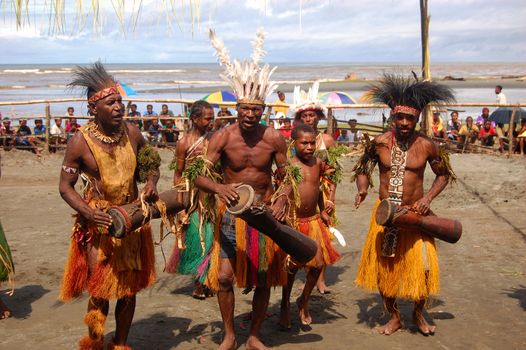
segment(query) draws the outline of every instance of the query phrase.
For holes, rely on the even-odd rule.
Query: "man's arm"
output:
[[[283,181],[286,174],[286,167],[290,165],[287,156],[287,147],[286,140],[280,132],[269,128],[270,132],[270,140],[274,146],[274,159],[277,168],[275,174],[276,179],[278,182]],[[283,221],[286,219],[288,198],[292,191],[292,186],[286,184],[281,190],[279,195],[271,206],[273,216],[279,221]]]
[[[447,185],[450,179],[449,164],[445,164],[447,160],[440,156],[439,149],[435,142],[429,141],[428,145],[429,155],[427,160],[436,176],[432,186],[424,197],[420,199],[413,204],[413,208],[419,213],[426,216],[429,213],[431,201],[442,192]]]
[[[145,185],[142,192],[147,200],[155,200],[158,198],[157,183],[161,174],[158,168],[157,170],[152,172],[148,177]],[[137,155],[139,155],[142,149],[147,145],[146,142],[137,126],[133,124],[127,123],[128,130],[130,137],[137,145]]]
[[[224,184],[218,183],[207,177],[200,175],[195,179],[195,185],[201,190],[208,193],[215,193],[228,205],[232,201],[237,200],[238,194],[235,188],[236,184]],[[223,129],[213,134],[209,142],[206,155],[205,156],[205,167],[211,167],[217,163],[220,159],[228,138],[228,132]]]
[[[107,228],[111,225],[111,216],[99,210],[91,208],[76,191],[74,187],[78,179],[80,168],[82,163],[81,156],[86,145],[81,134],[77,133],[69,140],[61,170],[60,175],[59,191],[61,196],[68,204],[72,208],[85,218],[93,223],[103,226]]]

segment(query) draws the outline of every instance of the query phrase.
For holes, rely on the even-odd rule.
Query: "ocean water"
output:
[[[219,74],[222,69],[215,63],[207,64],[106,64],[107,69],[118,79],[137,91],[136,98],[175,98],[198,99],[216,90],[220,82]],[[45,64],[41,65],[0,65],[0,101],[17,101],[82,97],[79,91],[73,91],[67,88],[74,65],[64,65]],[[373,64],[359,63],[353,64],[313,63],[292,64],[279,64],[274,76],[274,80],[300,83],[319,79],[328,81],[344,79],[347,74],[352,73],[360,79],[368,80],[378,78],[385,72],[393,72],[408,73],[412,70],[418,73],[420,64],[403,63],[399,64]],[[446,76],[488,79],[499,78],[505,76],[526,76],[526,63],[444,63],[431,66],[433,77],[440,78]],[[458,102],[495,102],[495,96],[492,88],[459,88],[455,89]],[[44,105],[0,106],[0,111],[3,116],[40,115],[44,113]],[[381,111],[340,110],[336,112],[337,118],[346,120],[354,116],[364,122],[376,122],[381,120]],[[68,106],[73,106],[78,114],[85,114],[87,105],[82,102],[51,104],[52,115],[64,115]],[[526,101],[526,90],[518,88],[504,89],[509,102]],[[357,88],[347,92],[357,99],[364,93]],[[465,113],[474,115],[480,112],[480,108],[467,108]],[[180,113],[182,108],[174,103],[170,108],[175,113]],[[146,103],[138,103],[139,111],[145,110]],[[292,94],[288,93],[286,101],[291,102]],[[271,96],[268,101],[275,101],[278,96]],[[154,105],[155,110],[160,110],[160,103]]]

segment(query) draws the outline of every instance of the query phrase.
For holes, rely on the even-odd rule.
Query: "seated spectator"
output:
[[[40,137],[45,136],[46,130],[46,128],[43,124],[43,123],[42,119],[35,119],[34,123],[35,123],[34,131],[34,135]]]
[[[440,117],[440,112],[434,112],[433,115],[432,124],[431,126],[433,134],[433,137],[441,139],[445,139],[446,137],[446,132],[444,128],[444,124],[441,118]]]
[[[465,144],[466,143],[474,144],[478,137],[479,130],[477,126],[473,124],[473,119],[470,115],[466,119],[466,124],[461,127],[458,133],[460,142]]]
[[[270,120],[269,123],[269,127],[273,129],[275,128],[275,124],[273,120]]]
[[[5,148],[3,149],[9,150],[14,144],[14,138],[15,132],[11,127],[11,120],[7,117],[5,117],[2,122],[2,126],[0,129],[0,144]]]
[[[518,138],[518,148],[517,153],[518,153],[523,156],[525,155],[526,151],[526,118],[522,118],[524,119],[521,119],[521,127],[518,133],[517,140]]]
[[[174,116],[173,112],[170,110],[168,108],[167,104],[163,104],[162,107],[160,114],[159,112],[160,122],[163,127],[167,126],[166,125],[166,121],[169,119],[167,118],[173,118]]]
[[[50,146],[50,151],[54,152],[57,148],[57,145],[65,143],[67,139],[66,138],[66,134],[62,126],[62,119],[60,118],[55,118],[55,123],[50,129],[51,143],[55,146],[51,147]]]
[[[130,108],[129,109],[128,116],[137,118],[138,119],[129,119],[130,122],[138,126],[140,130],[142,130],[142,126],[143,124],[141,119],[138,118],[142,116],[141,115],[141,114],[137,109],[137,105],[135,104],[130,104],[129,106]]]
[[[459,134],[462,124],[459,120],[458,111],[454,111],[450,113],[451,118],[448,122],[447,127],[447,133],[448,139],[455,141],[458,140]]]
[[[291,125],[291,120],[288,118],[284,118],[284,122],[282,127],[279,130],[279,131],[286,139],[290,139],[292,130]]]
[[[355,144],[361,141],[363,137],[362,131],[357,129],[357,120],[355,119],[350,119],[348,122],[350,128],[348,132],[350,143],[354,143]]]
[[[508,133],[504,128],[504,124],[502,123],[498,123],[496,129],[497,135],[499,142],[499,150],[502,154],[505,150],[509,150],[509,141],[508,136],[507,138]]]
[[[349,133],[347,129],[342,129],[340,130],[340,134],[338,137],[336,141],[339,143],[342,143],[347,145],[350,144],[351,140],[350,134]]]
[[[491,128],[491,123],[489,120],[485,120],[483,128],[480,131],[478,137],[481,143],[481,145],[491,147],[489,146],[493,146],[495,142],[494,137],[497,136],[496,130],[492,127]]]
[[[220,111],[218,112],[217,117],[230,117],[233,115],[232,114],[229,109],[225,107],[221,107]],[[224,119],[216,119],[216,121],[221,121],[221,128],[223,128],[233,123],[235,123],[235,118],[226,118]]]
[[[485,107],[482,110],[482,114],[477,117],[476,122],[477,127],[480,129],[482,128],[485,122],[485,121],[489,119],[490,112],[489,108]],[[496,126],[495,122],[492,121],[491,123],[491,127],[495,128]]]
[[[67,108],[67,115],[65,116],[69,117],[73,117],[75,115],[75,111],[73,106],[72,108],[71,106]]]
[[[27,119],[20,119],[18,128],[16,134],[15,144],[18,148],[26,150],[30,150],[34,153],[40,156],[40,151],[36,144],[36,140],[31,137],[32,133],[31,130],[27,124]]]
[[[69,118],[69,121],[67,122],[64,130],[67,135],[67,137],[68,139],[72,137],[77,131],[81,126],[77,123],[77,119],[75,118]]]
[[[157,119],[153,119],[152,121],[151,119],[151,124],[148,129],[149,136],[149,140],[153,143],[158,143],[160,140],[160,130],[159,132],[160,127],[159,120]]]
[[[281,112],[277,112],[275,118],[276,116],[277,121],[275,124],[275,128],[278,130],[284,127],[285,121],[285,115]]]
[[[148,104],[146,108],[148,109],[143,113],[144,118],[145,117],[150,117],[157,116],[157,114],[153,109],[153,105],[149,104]]]
[[[163,144],[169,147],[174,147],[176,142],[178,141],[179,135],[179,131],[178,129],[174,127],[174,122],[170,119],[166,121],[166,125],[165,126],[161,131],[162,140]]]

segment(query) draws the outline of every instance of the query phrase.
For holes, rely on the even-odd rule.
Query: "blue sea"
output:
[[[137,92],[136,98],[145,99],[181,98],[188,99],[199,99],[211,92],[217,91],[221,85],[219,74],[221,70],[215,62],[207,64],[106,64],[107,69],[120,81],[125,83]],[[67,88],[74,65],[38,64],[40,65],[0,65],[0,101],[38,100],[82,97],[80,91],[73,91]],[[333,81],[343,80],[347,74],[352,74],[362,81],[378,78],[385,72],[396,72],[409,74],[411,70],[419,72],[419,63],[379,64],[358,63],[354,64],[303,63],[299,64],[279,64],[273,79],[282,82],[303,83],[316,80]],[[445,76],[462,77],[468,79],[496,79],[507,76],[526,77],[526,63],[444,63],[431,65],[433,78],[441,78]],[[495,102],[495,96],[492,87],[479,87],[468,83],[466,88],[462,87],[454,88],[458,102]],[[16,117],[42,115],[44,111],[44,104],[35,105],[0,106],[1,115]],[[381,113],[356,110],[342,110],[335,112],[338,119],[358,118],[361,122],[376,122],[381,120]],[[68,106],[73,106],[78,114],[86,114],[86,104],[81,102],[51,104],[52,115],[64,115]],[[509,103],[526,102],[526,89],[516,87],[504,88]],[[358,84],[346,92],[358,100],[362,95],[364,84]],[[168,107],[176,114],[181,112],[181,107],[175,103]],[[474,115],[479,113],[481,108],[466,108],[466,113]],[[141,112],[145,109],[147,103],[137,103]],[[292,93],[286,93],[287,101],[292,103]],[[271,96],[268,101],[275,101],[278,96]],[[160,110],[160,103],[156,103],[154,109]],[[320,90],[324,91],[323,83]]]

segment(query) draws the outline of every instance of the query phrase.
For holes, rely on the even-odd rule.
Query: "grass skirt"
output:
[[[378,199],[372,215],[368,235],[362,253],[360,265],[357,277],[355,281],[357,285],[372,291],[377,289],[384,297],[409,299],[414,301],[425,299],[431,294],[437,294],[439,290],[439,270],[438,259],[434,239],[429,236],[414,230],[400,230],[394,258],[382,257],[381,250],[384,234],[384,227],[377,224],[375,220],[376,209],[380,203]]]
[[[196,211],[190,215],[189,222],[185,229],[185,244],[186,248],[184,250],[176,251],[177,247],[175,248],[169,261],[177,260],[176,268],[170,268],[168,272],[176,272],[187,275],[195,275],[197,280],[201,283],[204,283],[210,264],[210,255],[212,246],[214,239],[213,224],[209,221],[203,221],[200,235],[199,229],[200,225],[200,214]],[[201,243],[201,236],[202,234],[204,249]],[[174,254],[179,256],[174,258]]]
[[[2,226],[0,222],[0,282],[7,281],[13,282],[14,272],[14,266],[10,249],[5,236]]]
[[[296,229],[300,232],[311,238],[319,244],[324,265],[333,265],[341,256],[337,250],[334,247],[331,241],[331,235],[324,223],[322,221],[319,214],[306,218],[296,218]],[[305,265],[308,267],[317,267],[316,260],[315,257]]]
[[[74,227],[70,245],[69,256],[64,273],[60,299],[66,301],[79,296],[86,290],[93,297],[105,299],[117,299],[134,295],[141,290],[151,286],[155,280],[155,261],[152,234],[148,224],[120,239],[113,238],[107,235],[102,235],[94,230],[88,230],[84,228],[77,222]],[[88,263],[88,250],[91,246],[96,247],[97,255],[95,266],[89,272]],[[90,237],[88,243],[80,237]]]
[[[235,218],[236,242],[236,256],[234,269],[235,279],[237,287],[248,289],[256,287],[268,288],[278,286],[284,286],[287,282],[287,273],[285,269],[285,263],[287,254],[280,249],[278,245],[269,238],[252,227],[248,226],[246,222],[239,218]],[[220,244],[220,229],[223,215],[225,215],[224,205],[218,209],[218,219],[214,228],[214,241],[212,249],[210,268],[205,281],[206,286],[215,291],[219,289]]]

